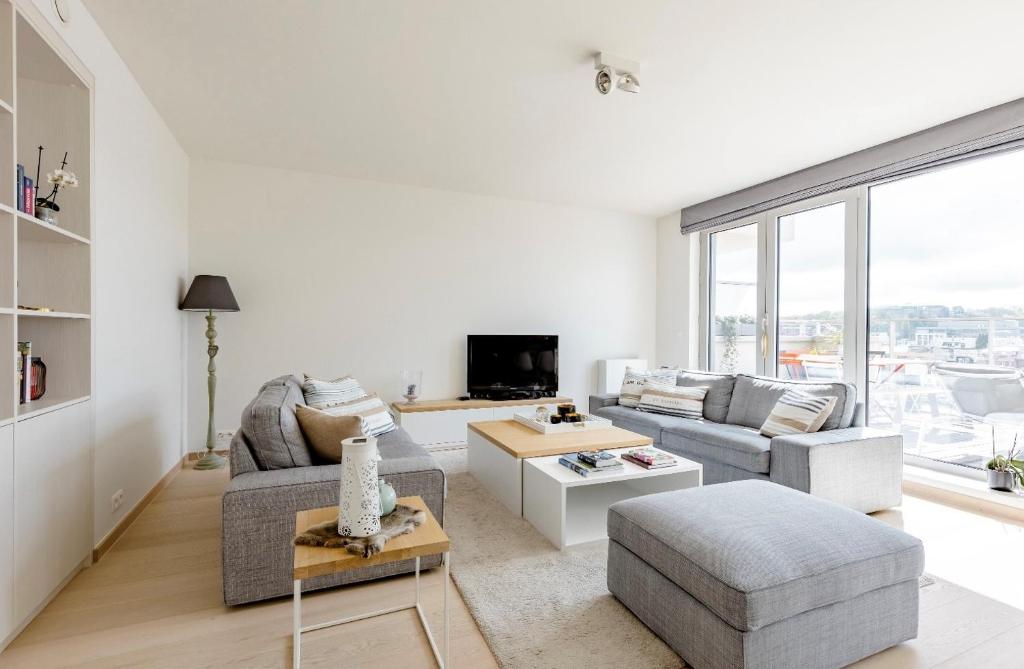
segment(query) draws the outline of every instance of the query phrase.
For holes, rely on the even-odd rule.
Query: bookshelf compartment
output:
[[[0,204],[12,211],[17,209],[16,184],[16,174],[13,160],[14,152],[14,116],[0,109],[0,154],[3,158],[0,162],[0,198]]]
[[[57,196],[58,211],[58,227],[86,239],[90,238],[90,96],[87,87],[24,19],[19,17],[17,23],[17,143],[16,162],[24,166],[26,176],[34,181],[38,197],[48,196],[51,188],[47,182],[47,174],[60,167],[66,152],[68,163],[65,169],[76,174],[80,185],[75,188],[63,188]],[[45,147],[39,164],[39,146]]]
[[[14,28],[15,22],[14,8],[8,0],[0,0],[0,114],[5,113],[9,114],[13,111],[14,91]]]
[[[0,211],[0,311],[11,311],[15,305],[14,300],[15,281],[14,270],[15,249],[14,228],[14,215],[8,212]]]
[[[91,325],[90,320],[49,318],[28,318],[19,316],[17,321],[18,341],[29,341],[32,345],[32,356],[41,358],[47,369],[45,395],[38,400],[19,405],[18,414],[23,415],[89,396],[91,384],[90,353],[91,347]]]
[[[90,314],[90,245],[26,241],[19,238],[18,249],[18,306],[37,308],[46,307],[55,312],[66,312],[76,314]]]
[[[17,402],[17,382],[16,361],[17,351],[15,343],[14,322],[14,316],[7,314],[0,314],[0,344],[5,352],[4,356],[0,357],[0,375],[7,381],[0,386],[0,423],[10,420],[13,416],[14,408]]]

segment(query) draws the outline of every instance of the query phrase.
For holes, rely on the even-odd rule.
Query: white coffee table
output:
[[[673,467],[649,470],[625,460],[622,471],[614,473],[601,473],[584,477],[558,463],[559,455],[526,459],[523,462],[523,516],[556,546],[563,550],[573,545],[607,538],[607,511],[609,506],[618,501],[649,494],[702,486],[702,464],[674,456],[678,463]],[[608,450],[618,456],[632,449]]]

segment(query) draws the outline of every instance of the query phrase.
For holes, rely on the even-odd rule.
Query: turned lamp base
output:
[[[212,451],[208,451],[194,465],[194,469],[201,470],[207,470],[223,468],[227,463],[226,458],[217,454]]]

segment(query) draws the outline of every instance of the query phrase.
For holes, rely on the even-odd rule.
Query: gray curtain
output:
[[[729,194],[684,208],[681,213],[681,230],[684,234],[702,230],[815,196],[885,179],[904,176],[951,162],[1024,146],[1024,99],[1019,99],[936,126],[917,133],[860,151]]]

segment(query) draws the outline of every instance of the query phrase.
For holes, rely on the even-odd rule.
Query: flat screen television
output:
[[[506,399],[552,397],[558,393],[558,335],[467,335],[467,389],[472,399]]]

